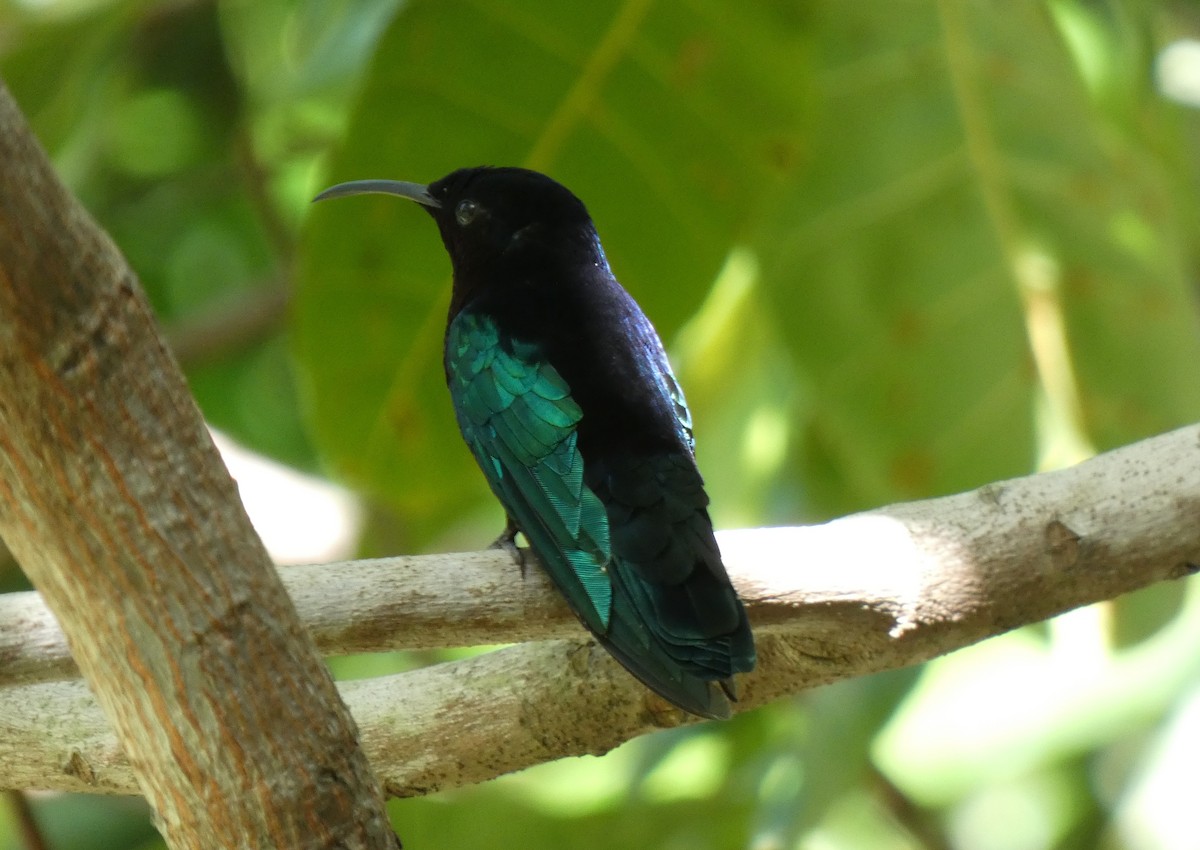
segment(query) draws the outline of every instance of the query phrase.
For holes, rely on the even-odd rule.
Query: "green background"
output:
[[[314,192],[337,180],[376,177],[429,181],[463,165],[516,163],[551,173],[588,202],[615,270],[666,339],[694,412],[699,454],[721,528],[813,522],[881,504],[954,492],[1051,467],[1200,419],[1200,321],[1197,309],[1199,116],[1157,93],[1154,63],[1164,45],[1200,32],[1195,4],[1131,0],[622,2],[537,0],[303,0],[0,2],[0,71],[66,180],[118,242],[143,280],[209,421],[253,450],[354,487],[369,508],[361,555],[476,548],[493,538],[502,521],[454,428],[439,361],[450,270],[432,224],[414,206],[375,196],[309,207]],[[1200,701],[1200,601],[1193,583],[1168,584],[978,646],[921,668],[849,681],[735,719],[643,738],[603,758],[567,759],[472,789],[389,804],[406,847],[965,848],[1192,848]],[[53,848],[161,847],[139,801],[60,796],[33,799]],[[341,676],[427,662],[429,653],[337,661]],[[0,806],[0,850],[18,846],[10,808]],[[25,586],[11,562],[0,568],[4,589]]]

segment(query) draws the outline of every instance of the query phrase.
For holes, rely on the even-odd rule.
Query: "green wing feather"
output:
[[[502,345],[494,322],[483,316],[462,311],[449,327],[446,342],[447,377],[456,414],[464,437],[496,495],[533,545],[575,611],[594,632],[603,633],[608,629],[612,608],[612,582],[606,568],[612,556],[605,506],[584,483],[583,460],[578,450],[576,428],[583,414],[562,378],[533,345],[514,343]]]

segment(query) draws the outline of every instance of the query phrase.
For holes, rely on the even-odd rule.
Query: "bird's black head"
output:
[[[564,186],[539,173],[521,168],[470,168],[456,171],[429,186],[429,194],[440,202],[440,207],[431,209],[457,273],[461,264],[478,264],[490,268],[518,266],[529,261],[544,261],[543,252],[560,251],[579,240],[589,243],[594,240],[594,229],[584,204]]]
[[[456,287],[476,288],[485,285],[482,275],[494,280],[518,278],[527,279],[533,270],[552,271],[561,264],[607,266],[593,225],[584,204],[568,189],[541,173],[516,167],[475,167],[460,169],[426,186],[396,181],[369,180],[340,184],[320,193],[315,200],[367,192],[393,193],[416,201],[435,219],[453,265]]]

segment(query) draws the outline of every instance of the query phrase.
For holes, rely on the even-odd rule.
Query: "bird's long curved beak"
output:
[[[430,194],[426,185],[413,182],[378,179],[369,179],[340,183],[324,190],[314,198],[313,202],[334,198],[368,193],[389,194],[407,198],[427,207],[440,208],[442,204]]]

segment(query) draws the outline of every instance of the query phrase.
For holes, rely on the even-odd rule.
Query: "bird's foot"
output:
[[[504,530],[488,548],[505,550],[519,566],[523,581],[526,577],[529,563],[525,551],[516,545],[515,539],[520,530],[512,518],[508,516]]]

